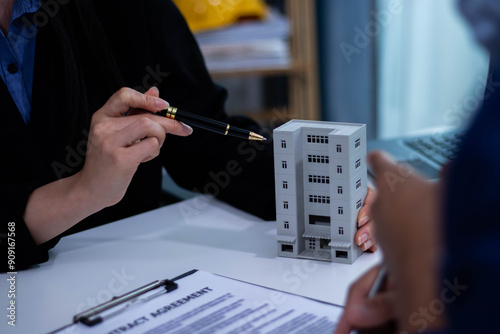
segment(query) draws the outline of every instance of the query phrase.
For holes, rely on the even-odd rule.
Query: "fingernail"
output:
[[[179,122],[183,125],[183,129],[184,133],[185,133],[189,135],[193,133],[193,128],[188,125],[182,122]]]
[[[169,103],[162,99],[158,98],[156,98],[156,105],[158,109],[159,107],[159,110],[163,110],[168,108],[170,106]]]
[[[365,233],[361,235],[358,239],[358,245],[362,245],[364,243],[368,240],[368,235]]]
[[[368,250],[369,248],[373,246],[373,241],[371,240],[369,240],[365,242],[363,246],[364,250]]]
[[[366,215],[362,217],[358,222],[358,227],[360,227],[366,224],[370,218],[368,217],[370,216],[366,216]]]
[[[153,86],[149,89],[153,89],[156,90],[159,94],[159,88],[155,86]]]

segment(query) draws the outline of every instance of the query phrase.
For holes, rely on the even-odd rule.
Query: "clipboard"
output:
[[[343,309],[340,306],[277,290],[194,269],[172,279],[155,281],[121,296],[114,297],[106,302],[74,316],[72,323],[54,331],[49,334],[100,333],[104,334],[167,333],[250,333],[259,328],[258,333],[266,333],[281,329],[288,333],[301,332],[332,333]]]

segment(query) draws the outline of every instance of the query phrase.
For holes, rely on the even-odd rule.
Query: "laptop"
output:
[[[368,151],[381,150],[388,152],[398,161],[404,162],[415,168],[419,173],[431,180],[439,179],[441,168],[450,160],[454,159],[458,151],[463,140],[463,132],[458,129],[451,130],[446,130],[434,131],[429,134],[384,140],[373,140],[368,142],[367,147]],[[375,176],[369,168],[368,172],[371,177]]]

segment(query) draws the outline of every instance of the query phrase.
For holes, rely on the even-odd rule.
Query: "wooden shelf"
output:
[[[210,71],[212,77],[217,78],[262,76],[260,77],[287,76],[289,79],[289,98],[288,105],[286,109],[290,119],[294,118],[298,119],[319,120],[320,116],[319,85],[318,81],[317,54],[316,11],[316,0],[285,0],[287,15],[290,21],[290,49],[292,61],[292,65],[283,67],[244,69],[221,71]],[[244,113],[262,124],[271,121],[273,116],[272,112],[266,111],[258,112]]]

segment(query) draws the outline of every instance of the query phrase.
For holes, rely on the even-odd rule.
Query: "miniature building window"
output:
[[[287,169],[287,161],[282,161],[282,167],[283,169]]]
[[[336,149],[337,153],[341,153],[342,152],[342,148],[341,145],[336,145]]]
[[[288,182],[287,181],[283,181],[283,185],[282,183],[283,187],[283,189],[288,189]]]
[[[328,156],[312,155],[308,155],[308,162],[311,163],[317,163],[328,164],[329,162],[329,158]]]
[[[293,245],[286,245],[282,244],[281,246],[282,246],[281,248],[282,252],[293,252]]]
[[[361,145],[360,139],[357,139],[355,142],[355,148],[359,148]]]
[[[338,174],[342,174],[342,166],[338,165],[337,168],[337,172]]]
[[[330,204],[330,198],[331,197],[327,196],[309,195],[309,202],[312,203],[317,203]]]
[[[338,186],[337,188],[338,194],[343,194],[343,187],[342,186]]]
[[[357,180],[356,183],[356,189],[359,189],[361,186],[361,180]]]
[[[326,216],[309,215],[309,224],[314,225],[330,226],[331,222],[330,217]]]
[[[338,207],[338,213],[339,215],[343,215],[343,207]]]
[[[286,141],[285,140],[281,140],[281,146],[284,150],[286,147]]]
[[[336,251],[336,257],[338,258],[342,258],[347,259],[348,257],[348,252],[346,251]]]
[[[361,208],[362,204],[361,200],[359,200],[356,204],[356,209],[357,209]]]
[[[339,235],[344,235],[344,231],[343,227],[339,227]]]
[[[307,135],[307,142],[309,143],[313,143],[328,144],[328,136],[312,135]]]
[[[355,164],[355,169],[358,169],[361,165],[361,160],[360,159],[356,161]]]
[[[309,175],[309,183],[315,183],[330,184],[330,180],[329,176],[325,176]]]
[[[284,221],[284,229],[289,229],[290,228],[289,221]]]
[[[284,201],[283,204],[284,209],[288,209],[289,207],[288,201]]]

